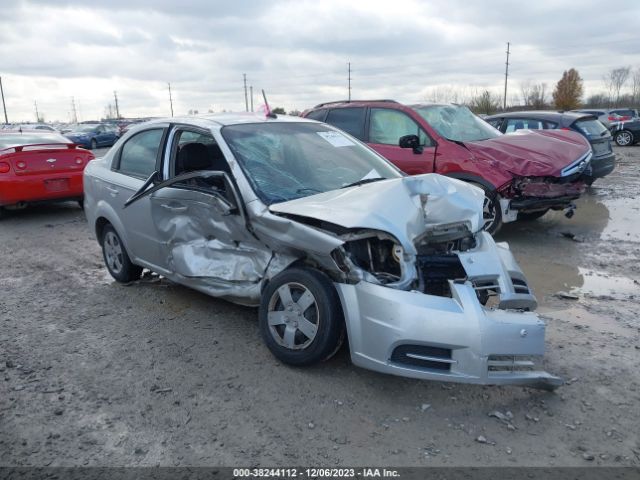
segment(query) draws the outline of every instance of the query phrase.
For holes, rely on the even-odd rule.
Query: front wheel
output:
[[[94,139],[92,139],[90,143],[90,148],[91,150],[95,150],[97,147],[97,141]]]
[[[631,132],[624,130],[614,133],[614,139],[615,143],[619,146],[628,146],[632,144],[634,140],[633,134]]]
[[[502,215],[497,192],[490,190],[482,185],[475,183],[471,183],[475,186],[482,189],[485,195],[483,205],[483,229],[492,235],[494,235],[499,231],[502,226]]]
[[[291,365],[300,366],[308,365],[328,359],[338,350],[344,338],[344,323],[342,309],[338,295],[330,279],[320,271],[303,268],[291,268],[277,275],[267,286],[262,295],[259,314],[259,325],[262,336],[267,346],[274,356],[283,362]]]
[[[142,267],[133,264],[119,236],[115,230],[110,224],[103,228],[102,240],[103,257],[107,268],[112,277],[117,281],[121,283],[127,283],[139,279],[142,273]]]

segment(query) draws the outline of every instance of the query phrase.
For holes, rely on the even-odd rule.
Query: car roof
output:
[[[0,149],[11,148],[11,147],[23,145],[54,144],[62,143],[67,144],[73,144],[70,140],[56,132],[43,130],[31,130],[25,129],[21,130],[16,129],[12,130],[0,130]]]
[[[255,112],[230,113],[220,113],[174,117],[170,117],[154,119],[139,125],[146,125],[171,123],[186,124],[205,127],[209,126],[224,126],[242,124],[269,123],[290,123],[294,122],[317,123],[316,121],[296,116],[281,115],[279,114],[274,118],[267,117],[264,114]]]
[[[506,112],[489,116],[484,119],[489,120],[499,118],[523,118],[523,117],[540,120],[544,120],[556,122],[565,125],[570,124],[577,120],[587,118],[597,118],[593,115],[585,112],[566,112],[533,110],[535,111],[524,111]]]

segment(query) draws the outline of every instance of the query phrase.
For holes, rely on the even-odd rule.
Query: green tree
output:
[[[485,114],[489,115],[495,113],[499,107],[500,103],[500,99],[489,91],[485,89],[481,94],[477,94],[473,96],[470,103],[470,107],[473,112],[477,114]]]
[[[567,71],[564,71],[562,77],[558,82],[552,95],[554,102],[556,108],[562,110],[570,110],[578,108],[580,105],[583,94],[583,81],[576,69],[572,68]]]

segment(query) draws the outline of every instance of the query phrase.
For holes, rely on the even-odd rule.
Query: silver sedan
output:
[[[534,312],[536,300],[506,244],[497,244],[482,228],[483,192],[473,186],[436,174],[407,177],[360,141],[328,125],[306,119],[245,114],[224,114],[150,121],[129,130],[103,158],[91,162],[84,171],[85,212],[103,250],[105,263],[111,275],[119,282],[135,282],[145,268],[188,287],[241,304],[259,306],[259,326],[266,345],[278,359],[292,365],[308,365],[332,357],[347,337],[353,363],[368,369],[415,378],[483,384],[515,384],[552,388],[562,381],[541,369],[545,325]]]

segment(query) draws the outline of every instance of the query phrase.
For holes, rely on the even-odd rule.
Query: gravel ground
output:
[[[615,173],[595,183],[570,221],[555,211],[534,222],[507,225],[497,239],[509,242],[535,290],[548,323],[546,369],[567,379],[567,384],[552,393],[517,387],[469,386],[404,379],[366,371],[351,365],[346,349],[321,366],[303,369],[286,367],[273,358],[259,339],[256,310],[232,305],[149,275],[128,287],[113,283],[103,266],[100,251],[81,212],[74,203],[35,207],[10,215],[0,223],[0,466],[280,465],[445,465],[536,466],[640,465],[640,284],[640,146],[617,150],[620,165]]]

